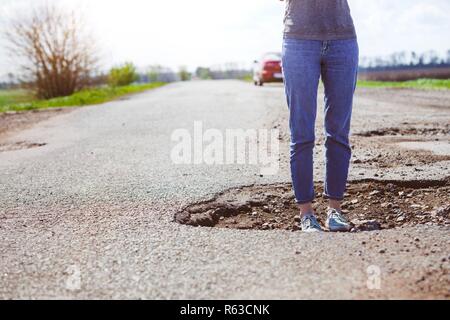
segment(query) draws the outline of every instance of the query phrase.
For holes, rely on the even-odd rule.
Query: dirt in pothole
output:
[[[410,225],[431,223],[441,225],[450,225],[450,178],[440,181],[358,181],[349,183],[345,200],[343,204],[343,213],[353,225],[352,232],[386,229]],[[219,194],[210,200],[189,205],[175,215],[175,221],[179,223],[194,226],[261,230],[280,229],[295,231],[299,229],[298,207],[294,200],[290,184],[276,184],[274,185],[258,185],[232,189]],[[326,200],[321,197],[323,190],[319,185],[316,190],[318,196],[314,205],[319,221],[323,227],[326,217]]]

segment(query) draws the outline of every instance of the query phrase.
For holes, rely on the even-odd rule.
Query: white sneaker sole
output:
[[[331,228],[328,224],[327,222],[326,225],[327,229],[331,232],[349,232],[351,230],[351,226],[350,225],[346,226],[336,227]]]

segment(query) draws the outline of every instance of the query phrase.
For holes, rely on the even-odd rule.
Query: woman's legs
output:
[[[326,159],[325,196],[330,199],[329,206],[340,211],[340,203],[343,199],[346,187],[351,156],[351,147],[349,141],[350,125],[351,121],[353,98],[357,80],[358,60],[358,46],[356,38],[351,40],[344,40],[330,41],[327,45],[327,49],[323,55],[322,64],[322,78],[325,89],[325,128],[326,140],[325,144],[326,150]]]
[[[313,181],[313,150],[315,143],[315,125],[317,105],[317,94],[318,86],[321,70],[321,41],[299,40],[285,39],[283,46],[283,59],[282,63],[284,72],[285,82],[285,87],[290,116],[289,122],[291,134],[290,155],[291,169],[291,173],[296,200],[300,205],[301,214],[305,215],[313,213],[312,205],[315,195]]]
[[[356,86],[358,62],[358,47],[357,40],[315,41],[285,39],[283,46],[283,68],[285,79],[285,86],[290,115],[291,145],[291,173],[296,200],[299,204],[302,217],[313,213],[312,202],[315,196],[313,181],[313,152],[315,137],[315,124],[317,104],[317,92],[320,75],[325,87],[325,108],[326,160],[325,196],[329,198],[329,207],[341,211],[340,205],[344,195],[348,174],[351,152],[349,137],[353,98],[354,91]]]

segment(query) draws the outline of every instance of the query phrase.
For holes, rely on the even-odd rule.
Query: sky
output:
[[[192,70],[199,65],[208,67],[236,61],[243,66],[250,66],[252,61],[259,58],[266,51],[280,51],[282,39],[284,3],[277,0],[144,0],[0,0],[0,32],[8,25],[8,19],[24,13],[43,2],[56,3],[60,6],[82,12],[88,22],[90,31],[99,42],[101,50],[102,66],[106,69],[113,65],[126,61],[132,61],[141,68],[158,63],[175,69],[183,65]],[[349,0],[359,39],[361,56],[388,55],[393,52],[405,50],[425,51],[435,50],[442,54],[450,48],[450,20],[448,16],[450,9],[450,0]],[[4,48],[4,39],[0,36],[0,77],[15,68]]]

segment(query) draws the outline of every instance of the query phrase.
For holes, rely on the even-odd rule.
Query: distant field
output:
[[[450,67],[423,67],[421,68],[406,68],[402,69],[382,70],[375,70],[369,71],[363,69],[359,70],[359,79],[369,81],[409,81],[417,79],[450,79]]]
[[[5,106],[9,105],[22,103],[29,102],[33,100],[33,97],[28,91],[19,89],[21,90],[0,90],[0,110]]]
[[[433,79],[421,79],[417,80],[400,82],[371,81],[358,81],[358,87],[373,88],[405,88],[426,89],[442,89],[440,90],[450,89],[450,79],[445,80]]]
[[[35,100],[30,93],[24,90],[0,90],[0,112],[15,111],[20,111],[49,108],[60,107],[83,106],[103,103],[129,94],[141,92],[163,86],[166,83],[150,83],[152,84],[134,85],[113,88],[109,87],[89,89],[86,89],[67,97],[56,98],[48,100]]]

